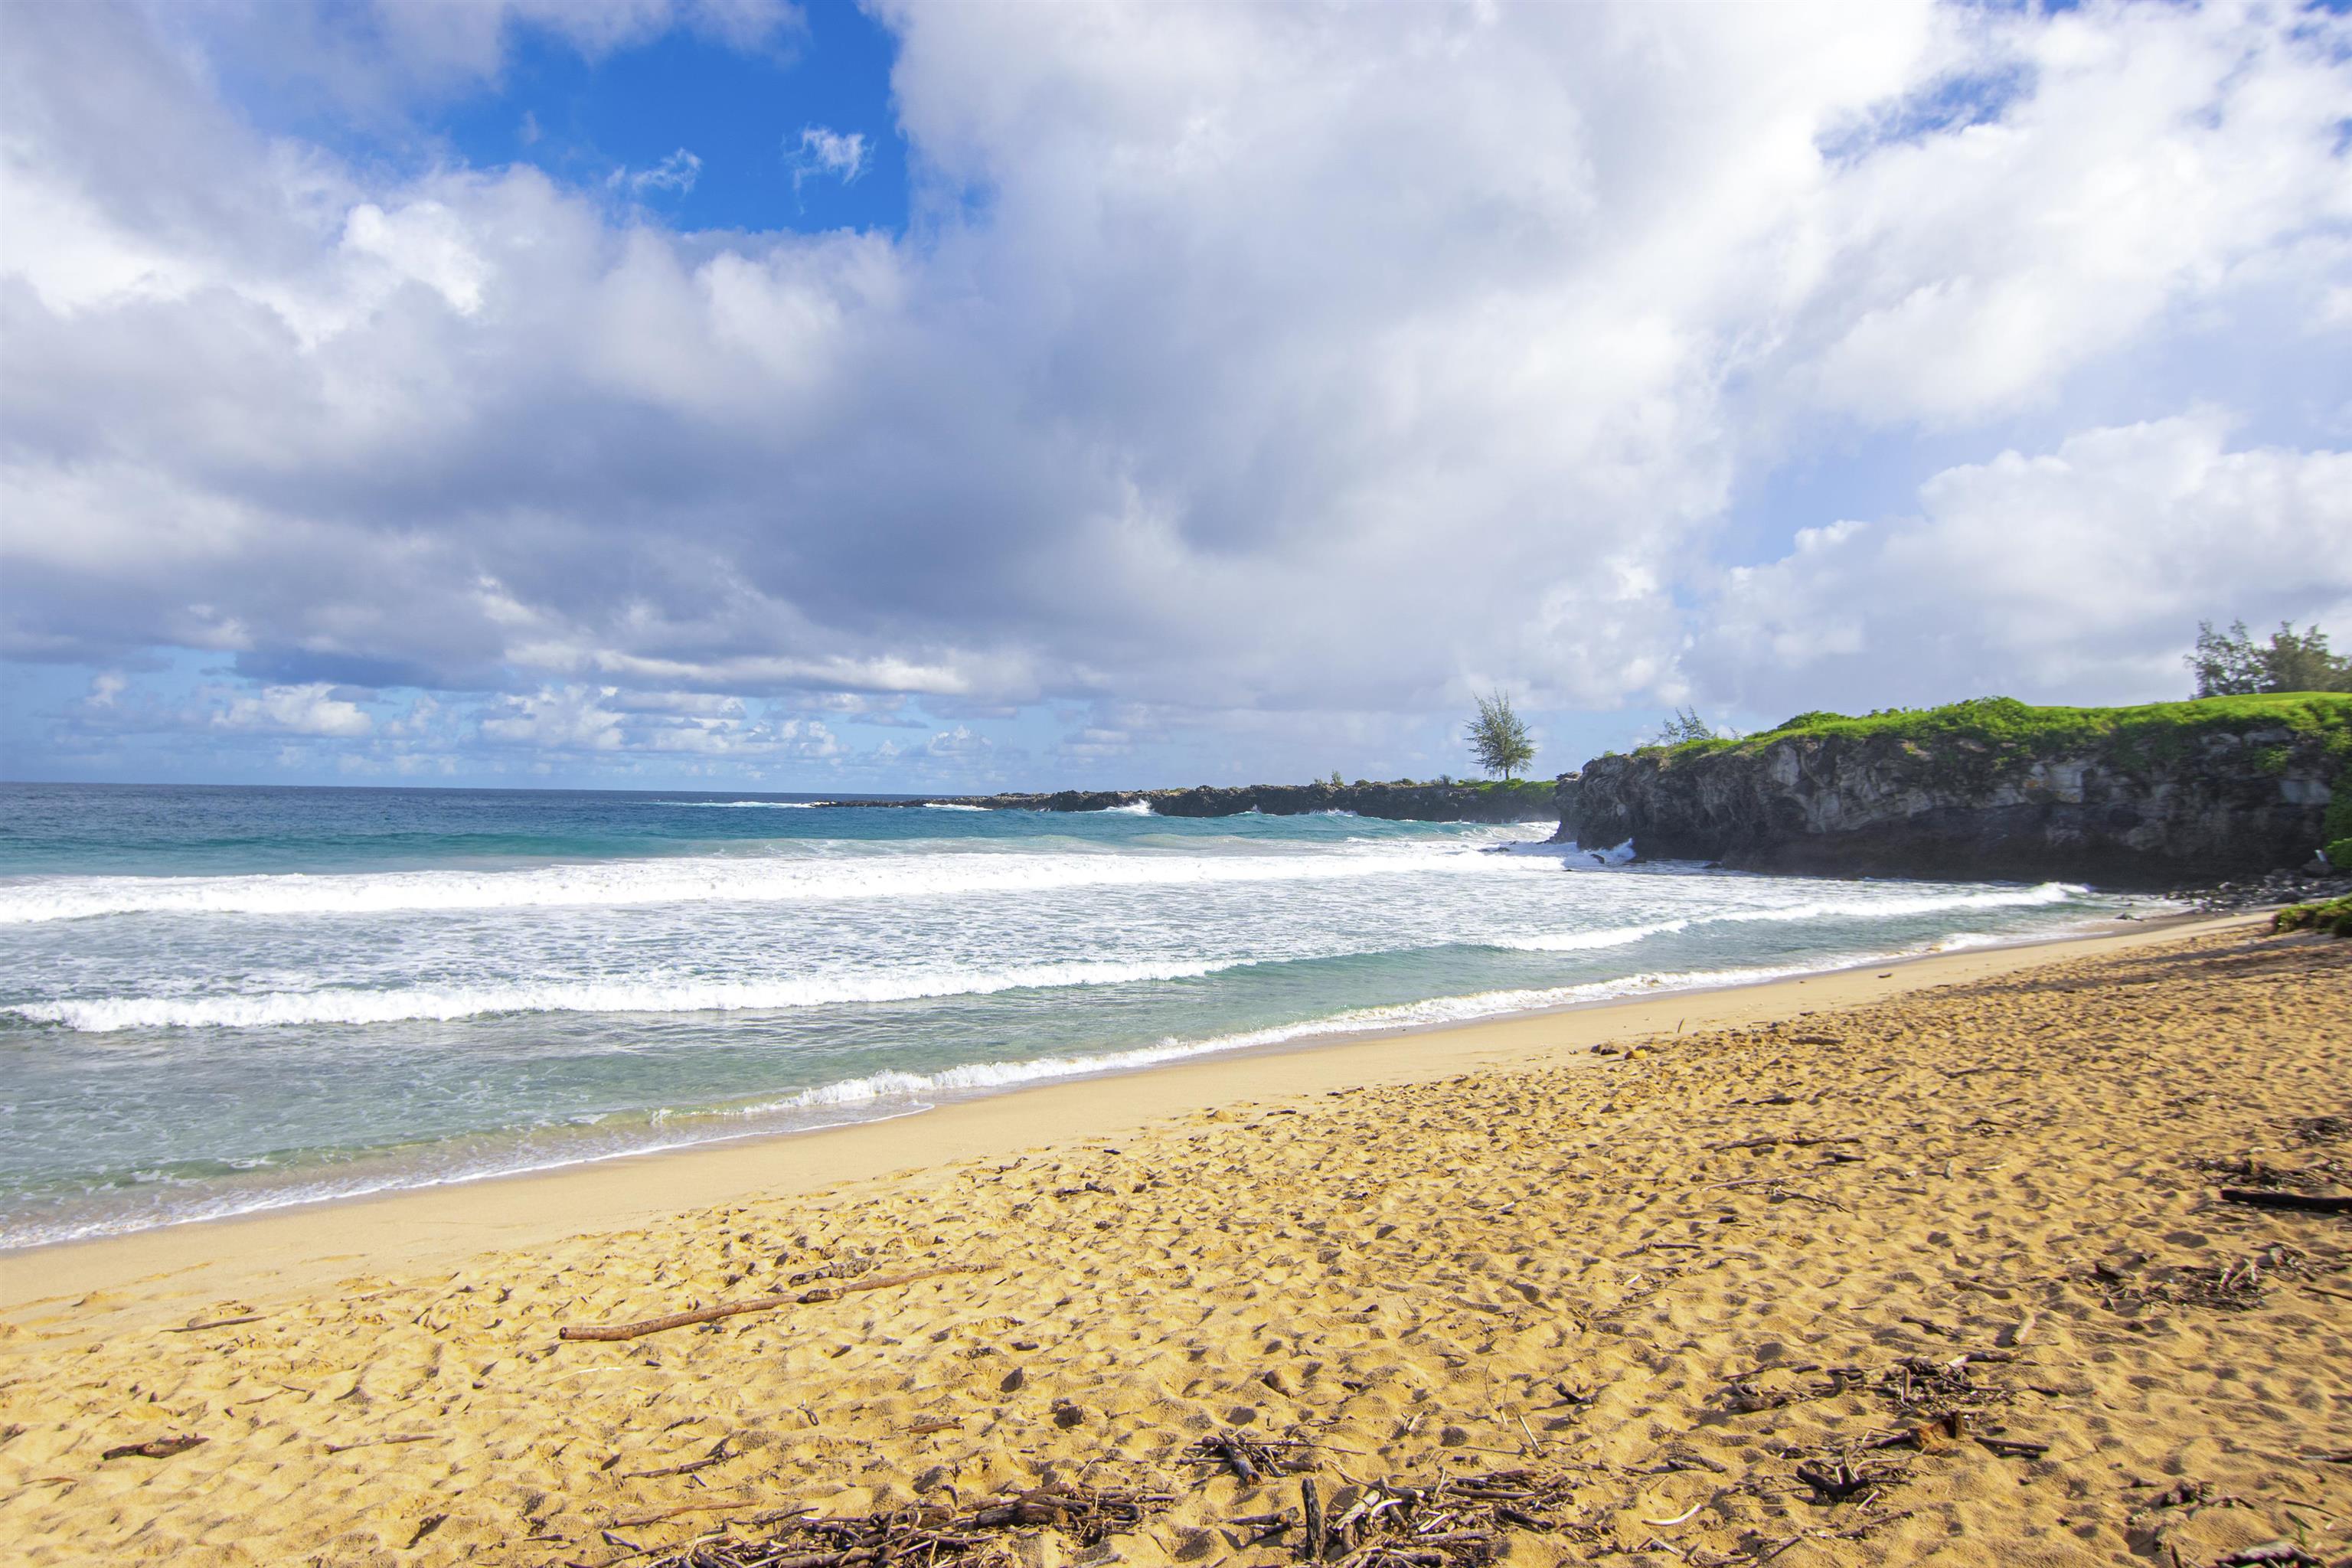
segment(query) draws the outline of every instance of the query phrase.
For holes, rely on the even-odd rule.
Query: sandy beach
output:
[[[2352,1258],[2342,1217],[2221,1202],[2220,1186],[2336,1192],[2352,1185],[2352,943],[2270,936],[2243,920],[2011,950],[1060,1084],[887,1122],[15,1254],[0,1261],[0,1537],[24,1563],[624,1563],[763,1534],[792,1510],[943,1521],[1040,1487],[1140,1498],[1132,1527],[1050,1529],[1045,1501],[960,1562],[1294,1562],[1306,1479],[1361,1556],[1390,1521],[1439,1517],[1419,1492],[1445,1478],[1526,1471],[1392,1561],[2206,1563],[2276,1539],[2329,1563],[2352,1547]],[[557,1332],[784,1294],[791,1304],[612,1342],[562,1342]]]

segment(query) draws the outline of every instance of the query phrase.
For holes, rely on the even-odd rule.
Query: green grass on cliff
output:
[[[1550,777],[1503,780],[1454,780],[1457,787],[1465,785],[1487,795],[1500,794],[1507,796],[1517,797],[1549,807],[1555,798],[1555,781]]]
[[[1675,758],[1727,751],[1757,751],[1778,742],[1814,737],[1895,738],[1930,752],[1953,747],[2020,758],[2085,752],[2154,761],[2186,755],[2208,735],[2274,728],[2319,739],[2326,755],[2352,764],[2352,694],[2290,693],[2211,698],[2128,707],[2093,708],[2036,707],[2008,698],[1978,699],[1931,709],[1890,710],[1859,717],[1820,711],[1802,713],[1770,731],[1736,739],[1698,740],[1662,749]],[[2334,803],[2352,816],[2352,801]]]

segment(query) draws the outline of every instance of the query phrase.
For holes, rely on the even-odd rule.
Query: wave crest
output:
[[[1191,979],[1257,963],[1257,960],[1160,963],[1077,962],[1023,966],[989,973],[932,973],[887,977],[671,983],[556,982],[454,987],[341,988],[209,997],[109,998],[18,1005],[5,1011],[30,1021],[89,1033],[176,1027],[244,1028],[446,1021],[502,1014],[565,1012],[618,1014],[772,1011],[1039,989]]]
[[[86,877],[45,879],[0,887],[0,926],[128,914],[348,915],[388,912],[863,899],[898,899],[1063,889],[1339,879],[1423,872],[1482,875],[1495,861],[1468,848],[1364,846],[1351,852],[1241,855],[1158,855],[972,851],[918,854],[718,856],[543,866],[520,870],[453,870],[181,878]]]

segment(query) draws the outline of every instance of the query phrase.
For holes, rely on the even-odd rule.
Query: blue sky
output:
[[[813,230],[841,228],[904,232],[908,212],[907,159],[889,100],[890,35],[854,5],[807,5],[801,24],[766,47],[745,50],[680,30],[593,60],[546,31],[519,28],[498,83],[470,91],[425,118],[419,129],[468,164],[485,168],[525,163],[564,183],[591,186],[614,179],[645,181],[630,192],[662,223],[684,229]],[[856,139],[855,164],[825,164],[815,153],[824,137]]]
[[[855,5],[764,1],[26,5],[14,8],[0,122],[0,773],[10,777],[934,789],[1458,773],[1471,695],[1506,689],[1535,717],[1547,768],[1636,740],[1678,704],[1731,724],[1983,694],[2101,702],[2176,696],[2198,619],[2314,622],[2352,638],[2351,36],[2341,7],[1888,5],[1844,8]]]

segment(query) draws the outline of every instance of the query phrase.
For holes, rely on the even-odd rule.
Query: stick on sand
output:
[[[823,1303],[850,1294],[907,1285],[940,1276],[980,1271],[982,1265],[950,1265],[838,1287],[822,1287],[803,1292],[774,1295],[616,1325],[562,1328],[559,1338],[565,1341],[624,1341],[667,1330],[720,1320],[740,1314],[771,1310],[790,1305]]]

